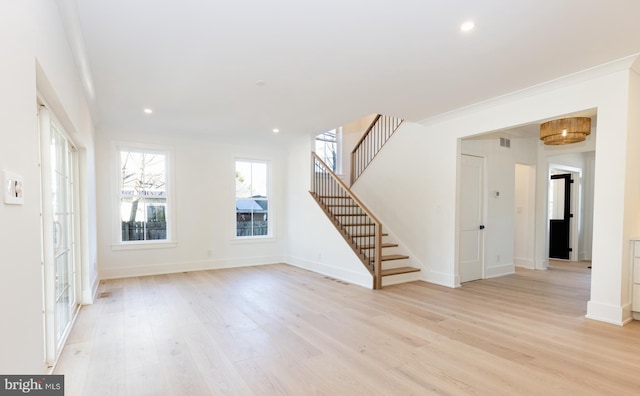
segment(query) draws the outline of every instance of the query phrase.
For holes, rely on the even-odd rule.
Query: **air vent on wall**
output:
[[[501,137],[500,140],[500,145],[501,147],[510,148],[510,139]]]

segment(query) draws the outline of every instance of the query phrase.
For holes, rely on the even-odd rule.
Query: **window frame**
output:
[[[173,247],[177,246],[175,239],[175,225],[174,184],[173,149],[168,147],[151,145],[137,143],[117,142],[113,142],[112,147],[113,170],[112,195],[113,199],[112,210],[112,250],[148,249]],[[122,240],[122,234],[121,201],[122,197],[121,184],[121,152],[132,152],[160,154],[165,156],[164,176],[165,178],[165,207],[166,239]]]
[[[342,161],[343,163],[342,154],[343,147],[342,138],[342,127],[338,127],[333,129],[320,133],[314,136],[313,141],[313,150],[323,161],[329,165],[326,160],[326,156],[320,155],[317,149],[318,141],[324,141],[326,145],[330,141],[318,139],[319,137],[335,130],[335,143],[336,147],[335,154],[335,162],[333,172],[338,175],[342,175]]]
[[[274,215],[272,185],[272,165],[271,161],[266,159],[243,156],[236,156],[233,163],[234,183],[233,212],[233,225],[232,229],[233,235],[233,240],[238,241],[252,241],[274,239],[274,223],[273,219]],[[244,162],[263,164],[266,166],[266,194],[267,210],[266,214],[267,220],[267,235],[237,235],[238,231],[237,210],[237,199],[249,199],[252,197],[242,197],[237,195],[236,184],[237,162]]]

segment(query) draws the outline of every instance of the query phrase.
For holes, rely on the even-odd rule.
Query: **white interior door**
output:
[[[72,319],[78,306],[75,293],[75,278],[74,200],[73,162],[74,155],[67,139],[53,121],[49,112],[43,108],[40,112],[41,162],[43,240],[43,257],[45,332],[46,358],[48,364],[53,364],[58,356],[69,330]]]
[[[484,240],[483,208],[484,158],[468,155],[461,155],[460,226],[459,257],[459,270],[460,282],[466,282],[483,278]]]

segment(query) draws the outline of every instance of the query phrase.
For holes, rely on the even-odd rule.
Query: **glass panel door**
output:
[[[52,199],[53,213],[53,234],[55,269],[55,333],[56,345],[60,344],[70,323],[75,302],[74,289],[74,266],[73,213],[72,206],[73,189],[71,167],[71,161],[72,157],[66,140],[52,123],[51,143],[52,159],[51,175],[53,183]]]
[[[49,112],[42,107],[40,114],[42,197],[43,245],[43,278],[46,360],[49,365],[53,364],[57,358],[70,328],[71,322],[78,307],[75,294],[75,253],[74,230],[74,183],[73,179],[74,155],[69,142],[61,130],[53,123]]]

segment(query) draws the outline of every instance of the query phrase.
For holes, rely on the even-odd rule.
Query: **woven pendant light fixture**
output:
[[[557,145],[570,144],[584,141],[591,131],[591,118],[587,117],[572,117],[570,118],[564,118],[546,122],[540,125],[540,138],[544,143],[546,145]]]

